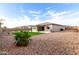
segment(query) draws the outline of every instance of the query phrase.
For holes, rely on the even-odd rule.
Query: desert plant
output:
[[[30,41],[30,34],[29,36],[28,32],[17,32],[15,33],[16,45],[19,46],[27,46]]]

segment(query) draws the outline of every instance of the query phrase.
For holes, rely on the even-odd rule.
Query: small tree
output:
[[[3,24],[3,19],[0,19],[0,27],[1,29],[1,25]]]
[[[0,34],[2,34],[2,30],[1,26],[3,23],[2,24],[3,19],[0,19]]]

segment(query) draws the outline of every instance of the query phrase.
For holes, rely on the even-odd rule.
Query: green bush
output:
[[[16,44],[18,46],[27,46],[30,41],[30,34],[29,36],[28,32],[15,32],[17,33],[13,33],[15,34]]]

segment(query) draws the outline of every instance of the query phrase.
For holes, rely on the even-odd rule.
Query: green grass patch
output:
[[[35,32],[28,32],[29,35],[32,36],[43,34],[45,33]],[[14,32],[16,33],[12,33],[14,34],[19,33],[17,32]],[[23,32],[19,32],[20,33],[21,33]],[[25,33],[27,33],[26,31]]]
[[[42,34],[44,33],[36,32],[28,32],[29,35],[33,36]]]

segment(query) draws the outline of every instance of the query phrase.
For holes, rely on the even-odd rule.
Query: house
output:
[[[65,26],[63,25],[56,24],[47,22],[39,24],[38,24],[31,27],[33,32],[43,32],[47,33],[60,31],[64,31],[65,30]]]
[[[65,30],[70,31],[74,31],[79,32],[79,26],[67,26],[65,29]]]
[[[65,25],[61,25],[48,22],[44,22],[46,23],[42,23],[35,25],[22,26],[10,29],[9,31],[15,32],[16,31],[23,31],[36,32],[48,33],[53,32],[64,31],[66,26]]]
[[[15,32],[16,31],[31,31],[31,28],[28,28],[28,26],[21,26],[17,27],[9,29],[9,31]]]

